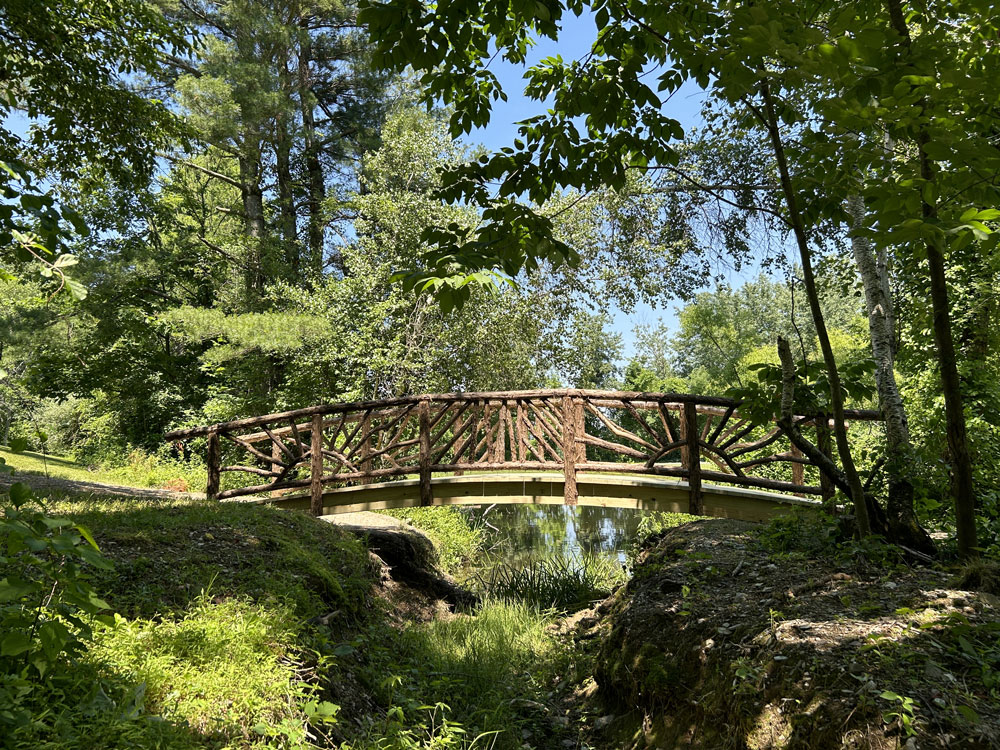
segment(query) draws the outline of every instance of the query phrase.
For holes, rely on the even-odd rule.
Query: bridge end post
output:
[[[563,396],[562,428],[563,434],[564,492],[564,504],[576,506],[578,502],[578,490],[576,474],[577,449],[576,440],[576,412],[573,398],[569,396]]]
[[[206,497],[210,500],[214,500],[218,499],[220,489],[221,471],[221,442],[219,434],[217,430],[213,430],[208,433],[207,458],[207,474]]]
[[[686,464],[689,489],[689,515],[702,515],[704,511],[701,474],[700,439],[697,417],[697,405],[692,401],[686,401],[683,409],[684,419],[684,432],[686,443],[686,454],[683,458]]]
[[[323,493],[322,482],[324,461],[323,463],[322,415],[313,415],[311,421],[310,444],[310,510],[313,516],[322,516],[323,504]]]

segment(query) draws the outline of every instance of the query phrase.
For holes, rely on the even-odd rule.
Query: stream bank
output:
[[[610,750],[614,748],[997,748],[1000,653],[996,597],[957,589],[946,572],[909,567],[887,547],[837,544],[828,528],[798,520],[764,527],[719,520],[688,523],[654,536],[640,552],[629,581],[595,607],[564,616],[513,599],[448,603],[438,584],[422,585],[422,575],[445,581],[427,542],[372,545],[364,529],[353,533],[310,517],[262,506],[178,499],[68,496],[53,502],[52,509],[88,525],[115,569],[95,572],[94,585],[115,611],[114,623],[99,627],[92,647],[25,700],[38,707],[37,720],[0,744],[13,748],[165,748],[169,750],[240,748],[379,750],[488,747],[497,750]],[[456,518],[437,518],[438,534]]]

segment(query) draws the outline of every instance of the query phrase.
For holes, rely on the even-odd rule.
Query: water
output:
[[[609,557],[622,563],[626,561],[628,548],[636,538],[643,512],[629,509],[592,507],[570,507],[558,505],[495,505],[476,508],[471,511],[474,519],[480,519],[491,525],[490,536],[491,556],[509,564],[519,567],[532,560],[557,555],[578,559],[584,555]]]

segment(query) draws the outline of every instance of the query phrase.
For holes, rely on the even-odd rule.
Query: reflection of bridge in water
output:
[[[739,402],[724,398],[678,394],[572,390],[529,391],[427,395],[347,404],[324,405],[167,433],[168,440],[208,438],[208,497],[223,500],[249,496],[284,507],[306,509],[317,515],[353,511],[454,504],[516,503],[584,505],[672,511],[760,521],[798,506],[812,507],[833,496],[833,487],[775,424],[756,425],[738,412]],[[827,418],[796,417],[797,424],[827,454],[831,443]],[[876,412],[851,410],[848,414],[854,424],[879,420]]]

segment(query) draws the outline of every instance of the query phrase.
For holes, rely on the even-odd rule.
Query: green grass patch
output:
[[[524,602],[537,607],[565,612],[576,611],[606,597],[626,580],[626,572],[617,560],[606,556],[587,555],[577,558],[555,555],[516,565],[505,562],[499,562],[476,575],[475,583],[482,596],[506,602]]]
[[[371,573],[367,551],[354,537],[305,515],[255,505],[187,499],[170,500],[62,495],[45,501],[49,514],[67,516],[88,527],[114,569],[91,571],[90,581],[116,614],[112,623],[95,623],[93,639],[81,655],[70,657],[41,677],[2,675],[6,688],[26,691],[22,703],[31,709],[31,721],[13,729],[0,745],[16,749],[137,748],[313,748],[338,708],[322,700],[321,692],[338,677],[337,643],[367,624],[371,616]]]
[[[223,746],[242,746],[260,743],[267,735],[283,735],[292,745],[305,742],[306,720],[302,708],[319,690],[300,676],[304,661],[295,644],[299,622],[289,607],[278,604],[262,605],[238,598],[215,602],[207,595],[201,595],[181,617],[154,620],[117,618],[114,626],[102,628],[86,658],[101,670],[112,671],[144,687],[144,703],[166,720],[184,726],[207,743]]]
[[[167,459],[137,450],[127,455],[119,465],[89,465],[76,461],[73,457],[46,454],[30,451],[14,452],[0,446],[0,457],[19,474],[39,475],[57,479],[154,488],[164,488],[185,491],[202,491],[206,483],[206,472],[204,467],[196,462],[188,463]]]
[[[49,503],[52,512],[68,515],[89,528],[103,552],[115,562],[114,572],[96,572],[95,584],[115,611],[129,617],[152,617],[159,614],[183,612],[204,590],[219,598],[240,597],[256,602],[281,602],[289,605],[296,616],[305,619],[339,609],[351,613],[364,605],[369,587],[367,554],[362,544],[331,524],[319,523],[307,515],[254,504],[216,502],[198,499],[155,499],[65,495]]]

